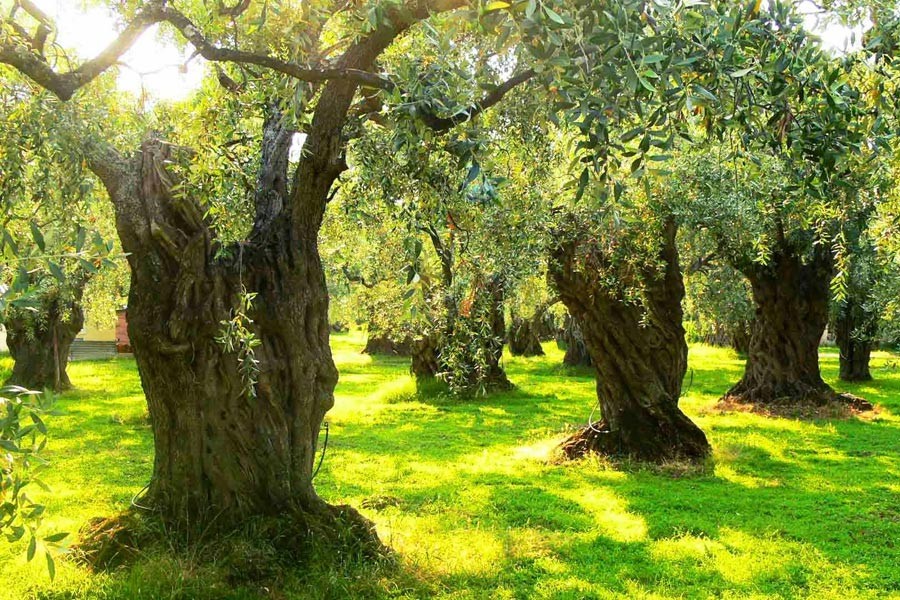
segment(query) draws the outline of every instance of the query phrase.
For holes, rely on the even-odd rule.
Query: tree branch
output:
[[[508,92],[536,76],[536,72],[531,68],[508,79],[483,97],[476,105],[467,111],[455,115],[451,117],[442,118],[432,114],[423,115],[422,120],[431,129],[437,131],[443,131],[451,128],[463,122],[470,120],[501,101]]]
[[[161,21],[164,9],[161,1],[155,1],[148,4],[138,12],[134,18],[111,44],[94,58],[87,61],[75,69],[66,73],[56,73],[40,54],[34,52],[35,40],[28,38],[28,47],[11,40],[6,40],[0,46],[0,63],[9,64],[64,101],[70,99],[75,92],[118,62],[120,58],[150,26]]]

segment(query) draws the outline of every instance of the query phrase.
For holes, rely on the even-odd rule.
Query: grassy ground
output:
[[[591,459],[563,467],[546,462],[548,452],[569,426],[586,422],[595,399],[592,376],[560,370],[561,353],[548,346],[547,358],[506,360],[516,391],[471,403],[411,401],[406,361],[360,355],[360,335],[334,337],[335,358],[342,375],[331,414],[331,442],[316,486],[327,501],[354,505],[377,523],[381,537],[397,552],[397,564],[289,573],[277,589],[231,588],[216,567],[199,566],[195,558],[154,551],[129,570],[97,575],[65,562],[52,584],[40,565],[24,563],[22,547],[0,542],[0,598],[337,598],[341,597],[460,598],[900,598],[900,359],[880,353],[873,360],[875,383],[840,387],[878,403],[879,413],[864,419],[802,422],[743,413],[721,414],[714,409],[716,400],[741,373],[742,362],[728,350],[692,346],[683,408],[707,433],[714,448],[714,463],[704,472],[614,468]],[[63,414],[50,420],[52,469],[45,479],[54,492],[44,496],[51,518],[48,529],[74,531],[89,518],[122,511],[150,476],[153,445],[136,370],[130,360],[73,364],[69,372],[78,389],[58,401]],[[835,353],[823,354],[825,376],[833,384],[837,365]]]

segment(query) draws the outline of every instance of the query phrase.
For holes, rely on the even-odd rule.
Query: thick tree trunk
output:
[[[41,315],[21,309],[11,309],[5,323],[7,331],[7,344],[11,355],[15,361],[12,374],[5,384],[19,386],[33,390],[51,389],[59,392],[71,388],[71,382],[67,373],[69,351],[72,343],[84,324],[84,314],[80,303],[83,295],[84,283],[75,285],[73,297],[68,300],[54,298],[41,302]]]
[[[315,236],[322,213],[310,215],[309,227],[293,227],[291,215],[281,211],[289,133],[276,140],[264,138],[263,165],[275,174],[261,173],[261,194],[272,196],[257,198],[257,224],[250,242],[230,249],[224,258],[198,207],[191,199],[173,195],[166,166],[171,149],[159,142],[144,143],[140,155],[119,169],[122,174],[109,187],[116,199],[117,227],[132,270],[127,327],[151,416],[155,450],[153,473],[144,504],[152,507],[164,520],[193,527],[223,529],[236,527],[249,517],[264,515],[296,515],[314,532],[342,520],[363,539],[376,540],[369,524],[350,509],[335,509],[318,498],[313,486],[313,468],[321,422],[332,405],[337,375],[329,347],[328,296]],[[255,378],[241,371],[238,351],[249,340],[239,327],[229,335],[230,349],[221,337],[226,323],[234,319],[259,341],[250,358],[259,362]],[[237,311],[244,291],[257,295],[244,319]],[[284,163],[266,156],[266,148],[284,154]],[[324,193],[314,188],[301,193]]]
[[[869,364],[877,323],[873,317],[865,312],[864,307],[848,298],[840,308],[835,320],[835,334],[836,342],[840,352],[839,362],[840,368],[840,380],[851,382],[860,381],[868,381],[872,379]]]
[[[646,306],[642,308],[626,300],[622,293],[604,286],[604,271],[618,268],[596,246],[567,242],[555,249],[550,273],[563,301],[580,326],[585,342],[597,369],[597,393],[602,419],[574,435],[561,446],[570,459],[592,452],[656,462],[678,459],[702,459],[711,450],[704,434],[677,406],[687,362],[687,347],[684,336],[681,303],[684,291],[675,244],[675,224],[666,224],[660,257],[665,267],[663,273],[648,268],[644,278]]]
[[[804,262],[797,253],[783,244],[766,266],[752,265],[743,269],[751,284],[756,314],[744,376],[725,396],[727,400],[765,406],[823,405],[848,399],[837,394],[822,379],[819,367],[819,345],[828,322],[830,287],[833,268],[828,248],[818,248],[810,261]]]
[[[440,371],[438,345],[434,334],[427,334],[412,342],[411,353],[411,373],[419,383],[434,380]]]

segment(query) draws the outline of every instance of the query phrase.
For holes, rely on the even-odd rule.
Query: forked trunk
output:
[[[665,265],[663,272],[648,269],[644,279],[646,304],[643,308],[626,300],[621,291],[608,289],[604,284],[605,269],[614,270],[618,267],[604,256],[600,247],[572,242],[561,245],[554,253],[550,272],[562,300],[579,324],[587,347],[597,369],[597,392],[602,420],[591,424],[564,442],[561,448],[567,457],[574,458],[592,452],[656,462],[678,459],[700,459],[708,455],[710,449],[704,433],[677,407],[687,363],[687,350],[682,323],[682,301],[684,291],[675,244],[675,224],[669,221],[666,225],[660,257]]]
[[[291,215],[277,211],[246,244],[224,249],[217,244],[194,200],[173,194],[166,166],[171,150],[160,142],[147,142],[129,166],[131,173],[110,190],[117,195],[117,227],[131,266],[128,330],[150,413],[154,436],[155,456],[152,479],[143,505],[150,505],[165,521],[209,529],[231,529],[250,516],[293,514],[326,525],[337,518],[337,511],[318,498],[313,486],[313,465],[323,417],[332,406],[337,374],[329,348],[328,296],[315,238],[320,214],[311,216],[310,228],[291,227]],[[368,523],[349,509],[345,511],[362,538],[375,540]],[[255,296],[250,311],[238,311],[244,291]],[[284,181],[269,182],[267,194],[284,190]],[[259,343],[241,361],[239,351],[251,347],[251,337]],[[257,202],[263,208],[281,206],[271,198]]]
[[[872,348],[877,328],[877,320],[852,298],[848,298],[840,308],[835,321],[835,339],[840,352],[839,361],[840,380],[851,382],[858,381],[868,381],[872,379],[869,365]]]
[[[50,389],[60,391],[72,388],[67,371],[69,353],[72,343],[84,325],[84,316],[81,303],[84,287],[83,283],[74,287],[74,296],[67,300],[56,298],[41,304],[40,313],[11,307],[4,324],[7,330],[7,344],[14,363],[13,371],[6,384],[19,386],[32,390]]]
[[[819,345],[827,325],[833,260],[827,248],[819,248],[807,263],[798,254],[785,246],[774,254],[769,264],[748,266],[743,271],[750,281],[756,310],[756,317],[743,378],[724,397],[735,402],[766,406],[821,405],[845,399],[822,380],[819,365]]]

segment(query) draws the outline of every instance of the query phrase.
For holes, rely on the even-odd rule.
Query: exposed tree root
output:
[[[687,462],[695,462],[704,460],[709,456],[710,448],[701,430],[684,416],[684,421],[670,427],[659,428],[658,435],[641,435],[629,437],[619,432],[612,431],[604,420],[597,421],[577,431],[559,445],[558,450],[564,460],[574,460],[592,455],[598,455],[613,458],[633,459],[638,461],[655,464],[662,464],[674,461]]]
[[[770,386],[759,386],[751,387],[742,381],[737,384],[719,400],[718,407],[723,410],[742,410],[766,415],[802,418],[836,418],[847,417],[874,409],[873,403],[849,393],[838,393],[826,384],[814,386],[802,383],[777,388]]]
[[[373,523],[350,506],[334,506],[323,503],[314,510],[298,510],[280,515],[264,515],[248,518],[233,530],[212,530],[168,525],[153,514],[142,514],[131,511],[112,517],[92,519],[81,531],[73,552],[74,559],[98,571],[109,571],[132,564],[146,551],[171,551],[226,570],[233,583],[276,581],[285,570],[312,559],[318,562],[340,562],[380,559],[389,555],[389,550],[379,540]]]

